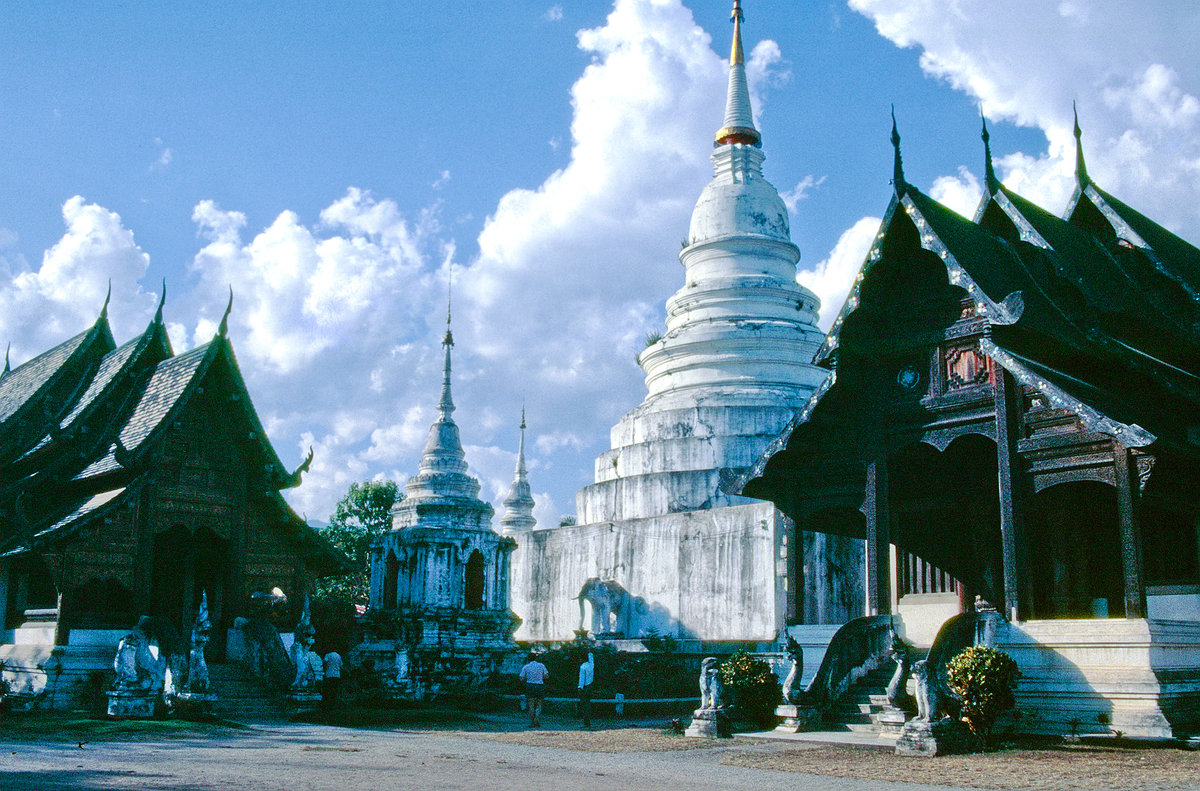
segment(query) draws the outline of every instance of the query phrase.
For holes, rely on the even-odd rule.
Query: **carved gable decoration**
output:
[[[990,359],[975,344],[965,346],[954,346],[946,348],[943,354],[943,377],[945,392],[949,393],[990,383],[992,375]]]

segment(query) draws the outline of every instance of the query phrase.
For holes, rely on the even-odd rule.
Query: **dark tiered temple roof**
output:
[[[254,495],[263,498],[283,534],[296,545],[318,574],[344,570],[347,560],[293,512],[278,491],[298,484],[304,468],[289,473],[276,454],[252,405],[229,340],[222,331],[210,343],[174,356],[160,314],[140,336],[116,348],[104,312],[90,329],[0,376],[0,558],[60,544],[81,529],[102,523],[106,513],[124,505],[154,479],[167,437],[190,399],[212,386],[229,391],[228,420],[236,421],[248,460],[245,473]]]
[[[0,376],[0,463],[24,452],[43,435],[37,432],[38,425],[59,419],[93,375],[100,361],[115,345],[108,325],[106,313],[102,312],[97,321],[87,330]]]
[[[904,299],[891,288],[896,271],[922,271],[930,284],[949,284],[974,303],[974,317],[980,324],[981,350],[1023,384],[1040,392],[1049,404],[1074,411],[1090,429],[1111,435],[1128,447],[1154,447],[1200,459],[1200,250],[1094,186],[1080,163],[1075,194],[1061,219],[992,180],[973,220],[965,219],[903,181],[897,138],[896,189],[872,248],[815,362],[835,372],[748,472],[727,485],[728,490],[775,500],[788,484],[788,473],[810,463],[802,458],[826,426],[844,432],[860,402],[856,363],[877,354],[890,333],[880,328],[929,325],[930,305],[912,309],[914,316],[902,316]]]

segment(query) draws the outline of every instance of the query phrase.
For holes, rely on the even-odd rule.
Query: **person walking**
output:
[[[331,710],[336,706],[340,690],[341,681],[342,658],[337,651],[330,651],[323,657],[324,673],[322,703],[325,710]]]
[[[529,653],[528,661],[522,668],[518,678],[525,683],[525,689],[526,703],[530,718],[530,727],[540,727],[540,717],[545,695],[545,683],[549,675],[547,667],[539,661],[534,653]]]
[[[578,704],[579,714],[583,721],[583,726],[587,729],[591,729],[591,712],[592,686],[594,682],[594,653],[588,652],[586,659],[580,666],[578,680]]]

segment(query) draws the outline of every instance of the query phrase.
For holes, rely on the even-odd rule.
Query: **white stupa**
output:
[[[533,514],[535,503],[528,477],[525,456],[525,435],[526,425],[524,408],[522,408],[518,454],[512,483],[503,503],[505,511],[500,521],[502,534],[508,535],[532,530],[536,525],[536,519]]]
[[[649,630],[704,639],[774,639],[787,617],[789,524],[771,504],[723,494],[720,479],[750,466],[825,378],[827,372],[810,364],[825,335],[817,327],[819,300],[796,280],[800,250],[791,242],[787,210],[775,187],[763,178],[761,137],[753,121],[742,46],[740,1],[733,4],[734,27],[725,115],[711,155],[715,177],[704,189],[693,212],[687,246],[679,253],[685,283],[667,302],[667,331],[638,356],[646,375],[647,397],[611,430],[611,447],[595,461],[595,482],[577,492],[578,525],[535,531],[527,536],[514,556],[514,608],[526,620],[520,636],[530,639],[560,639],[582,625],[580,608],[572,600],[589,580],[620,585],[629,597],[628,612],[612,617],[617,631],[633,638]]]
[[[753,122],[741,40],[741,12],[735,2],[733,40],[725,117],[712,154],[714,177],[701,194],[692,215],[687,245],[678,256],[685,270],[684,284],[667,302],[667,332],[643,351],[638,360],[645,372],[648,394],[641,405],[623,417],[611,432],[611,449],[596,460],[595,482],[577,494],[577,512],[581,524],[638,517],[749,501],[717,493],[720,469],[749,467],[827,374],[810,363],[824,336],[817,326],[819,300],[796,280],[800,250],[791,242],[787,210],[775,187],[763,178],[761,137]]]
[[[510,557],[517,542],[492,530],[493,506],[479,498],[480,482],[470,475],[458,427],[453,418],[451,353],[454,345],[449,310],[443,343],[444,365],[437,417],[431,426],[416,473],[405,484],[406,496],[392,507],[392,526],[372,542],[369,618],[364,642],[355,649],[354,660],[372,659],[386,689],[395,696],[418,698],[477,687],[496,673],[508,671],[518,648],[511,638],[520,621],[510,609]]]

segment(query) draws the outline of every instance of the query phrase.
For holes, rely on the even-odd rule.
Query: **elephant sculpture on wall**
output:
[[[586,624],[585,602],[592,604],[592,615],[591,630],[594,635],[626,635],[630,634],[631,604],[631,596],[618,582],[610,580],[601,580],[597,577],[591,577],[584,584],[576,598],[579,602],[580,616],[580,630],[584,629]]]

